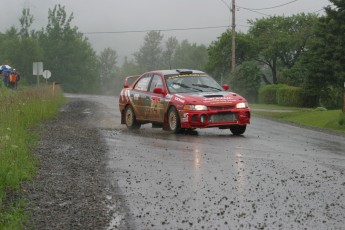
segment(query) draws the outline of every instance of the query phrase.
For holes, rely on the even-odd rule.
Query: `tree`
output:
[[[303,60],[303,65],[304,63],[307,70],[305,84],[306,94],[315,98],[315,102],[319,102],[324,106],[331,108],[340,108],[342,103],[342,97],[343,85],[345,81],[345,26],[343,22],[345,21],[345,2],[340,0],[330,0],[334,5],[334,7],[326,7],[326,16],[321,17],[317,26],[316,32],[316,39],[310,47],[310,50]]]
[[[258,92],[259,87],[260,89],[261,77],[261,72],[256,62],[254,61],[245,61],[243,62],[242,62],[238,69],[236,76],[236,80],[235,84],[236,88],[236,92],[237,92],[243,96],[245,96],[247,100],[253,102],[257,102]],[[230,86],[232,88],[233,88],[231,84]]]
[[[22,10],[22,15],[19,20],[21,25],[19,36],[20,42],[15,52],[13,53],[15,66],[17,66],[19,71],[21,75],[21,83],[25,82],[31,84],[36,83],[36,79],[32,78],[32,63],[43,60],[43,51],[39,43],[34,31],[30,31],[30,28],[34,20],[34,16],[30,14],[30,10],[27,8]]]
[[[18,72],[20,73],[21,77],[21,83],[33,83],[32,74],[32,63],[42,59],[42,50],[35,36],[33,31],[30,32],[30,27],[33,21],[33,17],[30,13],[29,9],[23,9],[21,18],[19,19],[21,26],[19,30],[13,26],[8,29],[5,34],[1,34],[0,39],[0,59],[4,64],[8,64]]]
[[[14,59],[13,53],[17,48],[20,42],[18,34],[18,30],[14,27],[12,26],[3,34],[1,34],[0,41],[0,60],[5,64],[13,65],[14,63],[15,57]]]
[[[189,40],[184,40],[178,45],[177,46],[176,51],[173,60],[174,65],[173,68],[184,68],[193,69],[204,70],[208,60],[208,55],[206,46],[202,45],[197,45],[196,43],[192,44],[187,41]]]
[[[277,16],[259,19],[255,21],[249,21],[251,27],[248,32],[252,36],[253,46],[252,58],[257,61],[261,65],[270,69],[271,77],[263,73],[262,78],[266,84],[277,84],[281,80],[277,74],[285,69],[291,69],[299,58],[302,53],[306,51],[306,45],[309,39],[313,37],[313,26],[317,20],[316,16],[311,14],[308,15],[302,14],[289,17]]]
[[[113,85],[110,83],[113,83],[117,69],[117,60],[118,56],[116,51],[108,47],[103,50],[99,56],[100,68],[100,76],[101,88],[103,92],[106,91],[113,89]]]
[[[230,30],[228,30],[220,36],[216,41],[212,42],[208,49],[208,62],[206,68],[206,70],[214,75],[222,84],[223,80],[232,85],[236,85],[236,79],[230,79],[231,67],[231,62],[232,52],[231,39],[232,35]],[[239,66],[245,61],[247,61],[253,56],[251,47],[252,43],[251,39],[252,39],[249,35],[239,32],[236,36],[236,65]]]
[[[21,25],[20,34],[22,38],[26,38],[30,36],[30,32],[29,29],[32,24],[34,20],[33,14],[32,16],[30,13],[30,9],[28,8],[24,8],[22,11],[22,15],[19,20]]]
[[[144,41],[144,45],[140,48],[140,50],[134,54],[135,58],[136,61],[139,66],[142,67],[144,71],[147,71],[156,69],[160,69],[162,63],[161,62],[162,53],[161,42],[164,36],[159,33],[161,32],[151,31],[146,34]]]
[[[64,91],[75,92],[95,92],[99,87],[99,63],[95,52],[86,38],[79,32],[77,27],[72,27],[71,22],[73,19],[73,14],[67,15],[65,8],[60,5],[56,5],[53,10],[49,9],[48,16],[48,26],[39,33],[39,39],[44,51],[44,68],[49,69],[52,73],[52,81],[56,81],[63,84]]]
[[[169,37],[167,42],[165,43],[166,47],[166,49],[163,53],[162,57],[163,61],[163,66],[167,66],[170,70],[171,69],[173,65],[172,61],[176,51],[176,49],[178,45],[178,39],[177,41],[176,37]]]

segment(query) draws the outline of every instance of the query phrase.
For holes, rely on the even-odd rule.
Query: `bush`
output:
[[[298,87],[290,86],[285,86],[278,89],[276,94],[277,96],[277,103],[278,105],[287,106],[294,106],[299,107],[303,105],[303,92],[302,88]]]
[[[259,92],[259,103],[266,104],[277,104],[277,90],[280,88],[287,86],[288,85],[280,84],[277,84],[273,85],[268,85],[260,87]]]
[[[340,112],[338,122],[339,125],[344,126],[345,126],[345,113],[344,112]]]
[[[318,107],[313,110],[315,111],[327,111],[327,109],[323,107]]]
[[[342,89],[336,88],[327,88],[322,94],[320,100],[320,104],[328,109],[337,109],[342,108],[343,93]]]

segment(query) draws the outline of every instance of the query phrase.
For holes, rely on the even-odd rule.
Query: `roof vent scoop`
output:
[[[191,74],[194,72],[192,70],[184,69],[177,69],[176,71],[180,74]]]

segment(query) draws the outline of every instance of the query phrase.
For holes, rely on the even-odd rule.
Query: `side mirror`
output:
[[[222,86],[225,91],[229,89],[229,85],[225,84],[222,85]]]
[[[164,92],[163,88],[154,88],[153,93],[160,94],[164,94]]]

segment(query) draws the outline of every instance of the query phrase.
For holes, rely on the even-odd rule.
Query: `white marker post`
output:
[[[33,75],[37,75],[37,83],[39,86],[39,76],[43,74],[43,62],[33,62]]]

